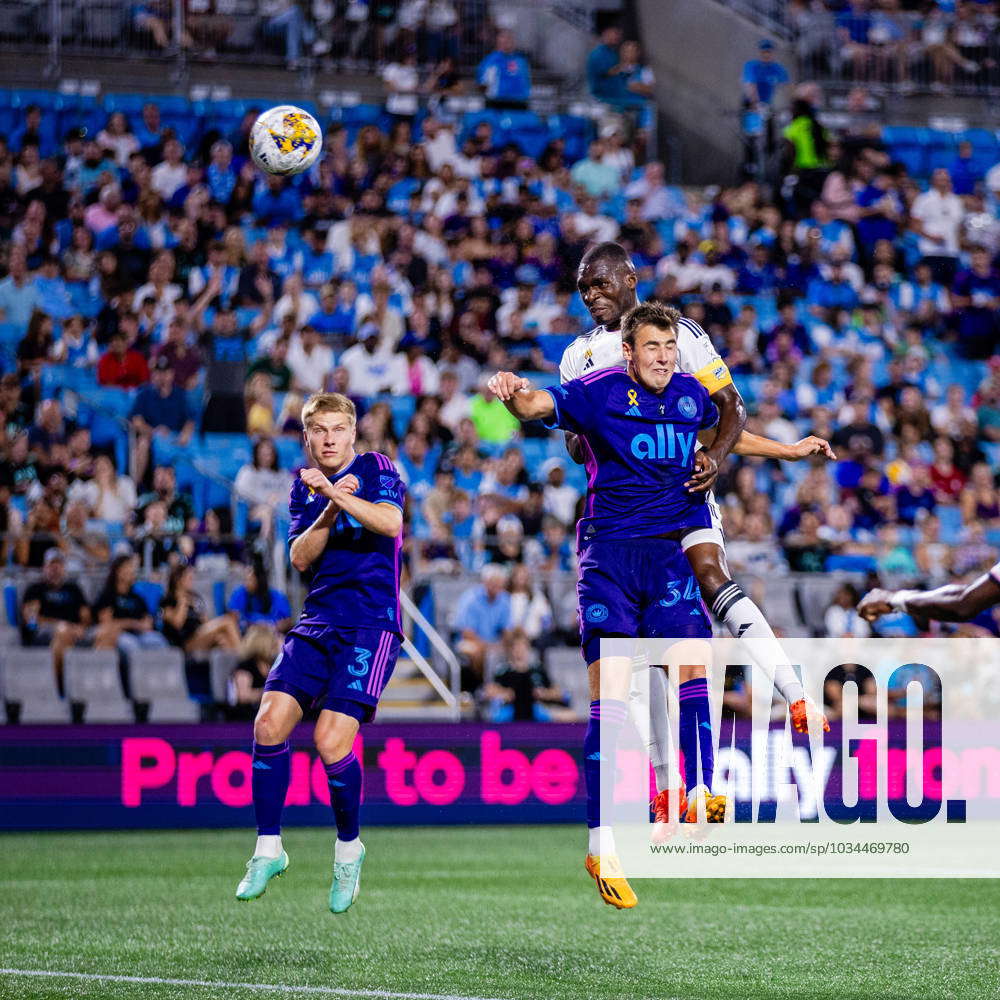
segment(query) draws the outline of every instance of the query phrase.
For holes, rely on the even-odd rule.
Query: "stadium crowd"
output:
[[[572,156],[567,138],[553,133],[535,157],[490,126],[400,109],[360,128],[327,123],[324,154],[312,172],[296,178],[264,177],[247,160],[252,110],[231,133],[208,127],[182,144],[151,101],[133,121],[115,111],[95,136],[74,128],[58,136],[42,108],[26,107],[20,127],[0,139],[0,323],[13,346],[1,385],[0,519],[7,563],[41,577],[23,596],[20,623],[24,643],[52,643],[56,654],[82,639],[107,647],[170,643],[187,651],[248,646],[240,696],[253,699],[268,646],[252,625],[289,626],[288,596],[267,581],[290,483],[300,464],[298,411],[305,396],[322,388],[347,393],[359,407],[358,448],[392,455],[408,486],[406,570],[411,585],[433,574],[482,573],[460,601],[451,623],[470,689],[483,684],[484,702],[523,718],[565,702],[532,660],[544,644],[573,638],[545,574],[574,568],[573,527],[584,483],[557,439],[538,426],[524,431],[484,385],[496,369],[522,370],[541,384],[554,381],[563,347],[592,324],[574,289],[575,264],[593,241],[615,239],[628,248],[638,269],[640,297],[672,303],[707,330],[748,401],[751,429],[788,443],[810,432],[832,439],[840,460],[799,466],[731,459],[719,481],[732,568],[747,578],[840,570],[936,583],[978,572],[996,560],[1000,515],[995,460],[1000,444],[998,168],[977,173],[960,160],[921,179],[891,159],[877,133],[831,135],[820,125],[804,91],[786,135],[790,178],[774,196],[754,181],[725,189],[680,189],[618,128],[604,130]],[[178,483],[175,459],[216,435],[250,435],[255,445],[219,502],[200,501]],[[81,401],[93,390],[120,393],[129,427],[128,447],[95,447],[85,411],[58,380],[71,369]],[[248,565],[246,581],[219,617],[192,590],[189,569]],[[596,84],[638,58],[619,35],[606,34],[590,67]],[[830,635],[868,634],[840,593],[824,619]],[[93,608],[69,581],[82,571],[108,573]],[[156,614],[135,595],[139,571],[165,588]],[[988,615],[973,627],[1000,633]],[[900,617],[885,627],[914,628]]]

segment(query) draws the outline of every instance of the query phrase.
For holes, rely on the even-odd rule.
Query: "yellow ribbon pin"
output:
[[[636,390],[630,388],[627,392],[627,396],[629,404],[634,406],[638,403]]]

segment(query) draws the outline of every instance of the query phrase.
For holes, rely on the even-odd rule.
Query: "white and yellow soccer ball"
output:
[[[254,123],[250,137],[250,150],[253,161],[262,171],[277,175],[291,175],[300,173],[310,168],[319,157],[323,143],[322,129],[314,117],[306,111],[295,106],[283,105],[271,108],[263,112]]]

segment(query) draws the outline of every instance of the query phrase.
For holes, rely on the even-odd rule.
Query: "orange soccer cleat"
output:
[[[637,898],[625,877],[618,859],[616,855],[606,855],[599,857],[595,855],[587,854],[585,862],[586,871],[595,879],[600,895],[604,902],[618,909],[626,909],[636,907]]]
[[[690,824],[699,824],[698,811],[701,803],[705,823],[724,823],[726,814],[727,800],[726,795],[713,795],[705,785],[698,785],[692,792],[688,799],[688,806],[686,815],[682,816],[682,822]]]
[[[811,698],[806,697],[796,701],[789,706],[793,728],[797,733],[807,733],[811,729],[815,730],[821,728],[825,732],[830,732],[830,726],[824,714]]]
[[[676,833],[678,822],[685,822],[685,817],[688,810],[688,802],[683,781],[678,789],[666,789],[659,791],[650,804],[654,819],[653,829],[650,838],[652,843],[662,843],[669,839]],[[671,817],[671,801],[672,797],[676,802],[676,811]]]

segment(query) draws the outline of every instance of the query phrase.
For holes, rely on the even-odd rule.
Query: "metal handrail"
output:
[[[459,701],[461,667],[455,654],[437,630],[428,620],[405,591],[400,591],[400,602],[404,612],[425,635],[447,665],[449,670],[449,687],[445,687],[443,682],[426,659],[419,653],[408,639],[404,640],[404,648],[412,649],[411,657],[446,703],[457,712]]]

